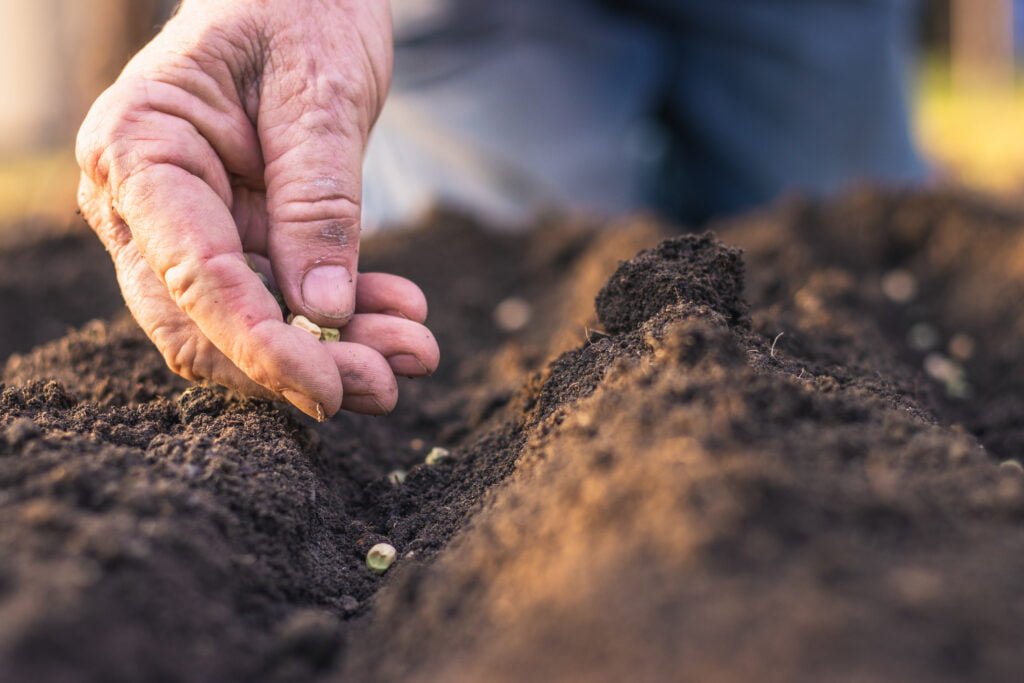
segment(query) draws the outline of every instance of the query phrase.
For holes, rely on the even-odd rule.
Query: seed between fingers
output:
[[[321,338],[322,330],[318,325],[314,323],[304,316],[300,315],[289,316],[289,323],[293,326],[308,332],[317,338]]]
[[[282,294],[274,289],[268,277],[257,270],[250,257],[246,254],[246,261],[251,270],[255,272],[264,285],[271,293],[281,308],[286,321],[289,324],[309,332],[314,336],[323,341],[332,342],[340,341],[341,337],[340,330],[336,328],[321,327],[302,315],[294,315],[288,310]]]

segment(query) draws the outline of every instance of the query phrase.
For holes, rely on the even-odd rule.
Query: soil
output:
[[[831,202],[791,201],[694,236],[641,218],[603,227],[552,216],[518,237],[491,233],[456,215],[439,213],[412,231],[368,241],[363,267],[401,273],[423,284],[445,360],[435,378],[403,383],[400,408],[386,419],[343,415],[322,426],[266,402],[247,401],[176,379],[110,296],[116,283],[87,235],[62,237],[67,259],[48,260],[52,239],[0,255],[0,265],[36,263],[6,296],[26,301],[0,350],[23,350],[58,327],[32,322],[42,311],[63,324],[104,317],[6,362],[0,411],[0,679],[4,681],[804,681],[1012,681],[1024,673],[1018,638],[1024,623],[1024,468],[1024,316],[1024,214],[959,192],[893,193],[865,190]],[[518,332],[504,332],[493,314],[510,297],[527,302],[531,320]],[[399,550],[398,562],[382,577],[365,569],[365,552],[385,539]],[[436,444],[452,451],[439,465],[422,464]],[[56,273],[83,273],[43,293],[30,288],[62,281]],[[387,480],[398,467],[409,471],[403,484]]]
[[[22,235],[17,244],[0,250],[0,337],[0,359],[4,359],[12,353],[28,351],[40,344],[60,336],[94,318],[111,316],[124,308],[104,249],[96,239],[83,239],[83,235],[65,234],[53,235],[54,229],[41,230],[36,225],[16,225],[0,233],[16,232]],[[33,231],[45,234],[42,240],[31,240]]]

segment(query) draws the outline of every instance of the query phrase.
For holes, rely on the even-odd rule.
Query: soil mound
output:
[[[1023,217],[965,196],[863,193],[830,204],[795,202],[727,225],[710,235],[679,237],[647,222],[628,223],[599,232],[555,218],[528,235],[496,237],[452,215],[366,245],[368,267],[398,272],[424,283],[447,364],[434,380],[404,383],[402,406],[386,420],[346,416],[315,426],[277,407],[188,386],[172,377],[129,321],[94,323],[6,364],[0,413],[0,680],[9,681],[249,680],[396,681],[650,680],[891,681],[1016,680],[1024,670],[1018,646],[1024,611],[1017,586],[1024,567],[1024,468],[1009,459],[1024,454]],[[396,546],[400,559],[382,578],[362,564],[367,548],[384,539]],[[490,316],[510,296],[530,311],[529,325],[510,334]],[[434,444],[450,448],[451,457],[428,467],[422,458]],[[387,475],[399,467],[409,474],[398,486]],[[456,257],[461,268],[436,268]]]
[[[598,318],[608,332],[614,334],[632,331],[666,307],[675,304],[684,304],[692,308],[695,315],[699,315],[701,307],[706,307],[733,321],[744,320],[747,308],[743,298],[743,267],[740,251],[717,243],[709,233],[698,236],[685,236],[667,240],[653,249],[645,250],[620,267],[598,294],[596,304]]]

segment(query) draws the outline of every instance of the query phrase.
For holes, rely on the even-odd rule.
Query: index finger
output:
[[[246,263],[239,234],[228,207],[208,184],[197,176],[173,164],[155,163],[126,175],[115,192],[115,208],[125,220],[144,259],[166,287],[176,305],[190,317],[209,340],[255,382],[283,396],[306,413],[321,419],[338,411],[342,401],[342,382],[335,363],[323,346],[307,332],[283,323],[279,306]]]

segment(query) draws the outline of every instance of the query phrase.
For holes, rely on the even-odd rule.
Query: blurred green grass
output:
[[[985,87],[980,85],[967,89],[955,86],[948,66],[932,61],[921,68],[916,89],[915,125],[919,144],[927,156],[937,167],[943,179],[1000,196],[1017,194],[1024,186],[1024,81],[1005,87]]]

